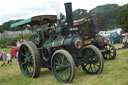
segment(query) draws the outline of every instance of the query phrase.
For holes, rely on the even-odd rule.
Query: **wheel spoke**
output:
[[[22,53],[21,55],[25,57],[25,54]]]
[[[90,64],[91,72],[93,72],[92,64]]]
[[[28,76],[29,75],[31,74],[29,73],[27,68],[26,67],[25,72]]]
[[[101,66],[97,64],[94,65],[97,66],[99,68]]]
[[[93,54],[91,50],[89,50],[89,53],[90,57],[93,57]]]
[[[110,55],[109,53],[109,59],[113,58],[112,57],[111,53]]]
[[[28,58],[29,60],[29,62],[33,63],[33,58],[31,54]]]
[[[86,63],[88,64],[84,65],[85,68],[90,64]]]
[[[59,66],[60,64],[60,62],[58,58],[57,57],[57,62]]]
[[[61,64],[63,64],[64,60],[64,56],[62,56]]]
[[[27,49],[24,45],[24,49],[26,53],[27,51]]]
[[[95,73],[97,70],[95,65],[94,64]]]
[[[70,64],[66,64],[68,65],[62,65],[63,68],[66,68],[70,66]]]
[[[88,71],[89,71],[91,67],[89,63],[89,66]]]
[[[26,65],[26,62],[22,62],[22,65]]]
[[[58,66],[60,64],[56,63],[55,62],[55,66]]]
[[[27,67],[29,68],[27,68],[30,73],[33,72],[30,70],[32,70],[30,66]]]

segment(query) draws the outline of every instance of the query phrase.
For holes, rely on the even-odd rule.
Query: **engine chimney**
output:
[[[72,3],[70,2],[66,3],[65,4],[66,17],[68,19],[66,19],[68,26],[68,28],[73,28],[73,21],[72,8]]]

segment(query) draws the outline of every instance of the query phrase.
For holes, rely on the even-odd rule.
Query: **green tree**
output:
[[[75,9],[77,10],[73,11],[73,19],[76,20],[80,19],[85,18],[88,16],[87,10],[83,9]]]
[[[124,32],[128,32],[128,4],[125,5],[121,7],[120,8],[118,12],[117,18],[117,22],[123,30]]]
[[[5,22],[1,25],[0,26],[0,33],[2,33],[6,30],[11,31],[15,31],[13,30],[17,31],[22,29],[19,29],[19,27],[14,28],[10,28],[11,24],[15,23],[19,21],[22,21],[20,20],[11,20],[7,22]],[[25,29],[24,27],[23,29]]]
[[[116,23],[116,17],[118,12],[119,6],[116,4],[108,4],[106,5],[98,6],[95,8],[89,11],[89,13],[90,15],[94,13],[96,13],[97,17],[99,21],[98,23],[99,25],[99,30],[111,30],[117,28],[118,28],[119,25]]]

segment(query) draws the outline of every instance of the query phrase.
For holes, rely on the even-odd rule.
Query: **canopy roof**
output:
[[[13,24],[11,24],[11,28],[18,27],[19,26],[23,26],[27,24],[32,25],[30,26],[35,25],[39,25],[48,24],[48,23],[57,21],[57,16],[55,15],[38,15],[40,16],[35,16],[31,18],[23,20]]]
[[[73,27],[74,25],[75,27],[85,23],[86,21],[87,23],[87,19],[85,18],[77,20],[76,19],[73,23]]]

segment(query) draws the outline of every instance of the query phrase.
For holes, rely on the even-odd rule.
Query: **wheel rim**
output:
[[[66,56],[60,53],[56,53],[58,54],[55,54],[52,64],[52,69],[55,76],[58,81],[66,83],[67,82],[68,82],[71,76],[71,68],[72,68],[70,63],[66,57]]]
[[[22,73],[27,77],[31,77],[34,71],[34,63],[33,56],[31,52],[27,46],[26,45],[22,45],[19,52],[19,63]]]
[[[114,47],[109,44],[107,44],[106,43],[105,48],[107,51],[103,53],[103,55],[104,59],[111,60],[111,59],[115,59],[116,53],[116,51]]]
[[[84,71],[90,74],[97,74],[99,71],[101,67],[101,62],[96,52],[95,54],[95,51],[92,51],[94,50],[87,48],[89,49],[84,50],[82,54],[85,55],[82,57],[87,57],[84,59],[87,59],[85,63],[81,65]]]

